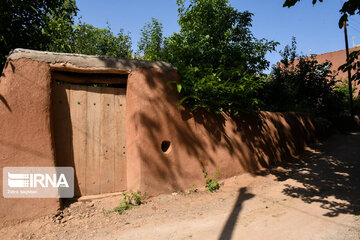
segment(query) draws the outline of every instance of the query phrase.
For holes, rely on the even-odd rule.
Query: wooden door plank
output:
[[[53,85],[53,98],[54,120],[54,130],[55,148],[56,162],[56,166],[72,166],[71,162],[73,158],[72,151],[72,144],[71,140],[72,134],[69,100],[69,91],[70,85],[66,84],[57,84],[54,80]]]
[[[101,105],[101,95],[100,88],[96,87],[88,87],[87,98],[87,147],[86,145],[87,153],[86,172],[86,176],[85,185],[86,183],[85,192],[86,195],[92,195],[100,193],[100,151],[101,139],[100,135]]]
[[[115,163],[115,169],[114,167],[115,175],[114,181],[115,187],[115,192],[123,191],[127,189],[127,182],[126,177],[127,179],[126,158],[126,126],[125,122],[126,106],[126,95],[125,88],[117,88],[115,95],[115,110],[116,128],[116,132]]]
[[[72,126],[72,131],[74,162],[73,162],[75,173],[75,196],[79,196],[84,195],[85,191],[86,162],[87,158],[87,119],[87,86],[75,85],[71,85],[70,96],[70,111]]]
[[[114,192],[114,171],[115,151],[114,153],[116,134],[116,126],[114,106],[114,100],[115,88],[101,88],[101,108],[102,106],[101,117],[100,134],[101,138],[100,157],[100,193],[110,193]]]

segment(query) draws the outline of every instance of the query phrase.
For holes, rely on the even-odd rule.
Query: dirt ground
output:
[[[0,239],[96,239],[100,240],[131,239],[262,239],[290,240],[315,239],[337,240],[360,239],[360,133],[334,135],[322,144],[310,147],[302,157],[276,167],[260,175],[245,174],[221,181],[221,189],[215,193],[206,192],[204,188],[199,188],[198,192],[175,193],[149,198],[145,203],[122,214],[107,212],[120,204],[121,196],[116,196],[73,203],[56,215],[22,222],[2,228],[0,232]]]

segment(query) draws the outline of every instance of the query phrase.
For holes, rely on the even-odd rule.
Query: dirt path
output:
[[[289,240],[314,239],[339,240],[360,239],[360,132],[347,135],[336,135],[329,139],[322,145],[309,149],[300,159],[277,167],[262,176],[245,174],[225,180],[219,192],[209,193],[201,189],[196,193],[185,194],[181,193],[158,196],[150,199],[144,204],[121,215],[106,212],[117,206],[122,199],[118,196],[90,201],[73,203],[70,207],[59,213],[54,222],[52,216],[20,223],[0,229],[0,239],[96,239],[100,240],[127,239],[263,239]]]

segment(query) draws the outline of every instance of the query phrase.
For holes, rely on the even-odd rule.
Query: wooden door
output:
[[[125,98],[125,88],[92,87],[81,85],[58,84],[54,83],[53,105],[54,115],[54,134],[57,166],[70,166],[74,167],[75,173],[75,195],[79,196],[118,192],[126,189],[126,181],[125,114],[126,105]]]

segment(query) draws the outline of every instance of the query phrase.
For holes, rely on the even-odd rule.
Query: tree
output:
[[[86,54],[116,56],[117,57],[131,58],[132,54],[130,36],[121,29],[117,37],[112,33],[109,26],[105,29],[96,28],[89,24],[80,22],[78,26],[74,26],[74,18],[78,10],[76,6],[75,0],[44,0],[34,1],[12,0],[1,0],[0,9],[0,67],[2,67],[10,50],[17,48],[25,48],[58,52],[79,53]]]
[[[0,67],[2,67],[10,50],[17,48],[27,48],[41,50],[47,50],[52,43],[54,39],[61,41],[64,27],[69,29],[73,22],[73,18],[78,10],[74,0],[42,0],[34,1],[12,0],[1,0],[0,9]]]
[[[250,31],[252,14],[246,11],[240,12],[230,6],[228,0],[177,0],[178,7],[180,31],[165,39],[163,58],[177,67],[182,77],[182,83],[178,90],[183,90],[184,97],[181,102],[190,105],[192,110],[201,107],[217,112],[225,111],[234,114],[257,107],[256,93],[261,87],[262,77],[261,72],[269,66],[269,62],[265,58],[265,54],[269,51],[273,51],[277,43],[263,39],[257,40]]]
[[[265,84],[262,94],[262,99],[266,104],[265,110],[276,111],[294,111],[307,112],[317,116],[326,117],[330,119],[334,119],[344,113],[345,109],[345,96],[343,92],[337,90],[336,85],[337,81],[335,79],[336,75],[330,71],[331,63],[327,62],[320,64],[312,57],[299,56],[296,52],[296,39],[293,38],[291,46],[286,46],[284,50],[280,52],[282,57],[281,63],[273,67],[271,79]]]
[[[297,46],[296,45],[296,39],[293,35],[291,46],[287,45],[285,46],[283,52],[281,49],[279,52],[281,56],[282,57],[280,62],[284,65],[285,68],[288,68],[290,64],[293,64],[296,58],[300,57],[299,56],[296,51]]]
[[[105,29],[97,28],[89,24],[83,23],[80,21],[79,25],[74,26],[74,31],[69,40],[70,52],[74,53],[78,53],[92,55],[112,56],[116,57],[131,58],[132,56],[131,44],[132,44],[130,36],[121,29],[117,36],[113,34],[109,25]]]
[[[141,30],[141,37],[139,42],[138,43],[138,49],[137,54],[143,54],[143,58],[146,60],[154,61],[155,60],[160,60],[161,58],[162,51],[163,37],[163,33],[162,29],[163,27],[161,22],[155,18],[152,18],[151,22],[146,23],[144,27]]]
[[[360,14],[360,1],[358,0],[348,0],[343,3],[342,8],[338,11],[342,14],[339,20],[338,24],[341,29],[344,25],[344,23],[348,21],[348,17],[352,15]],[[359,80],[360,78],[360,60],[358,60],[360,55],[360,50],[358,51],[353,51],[348,58],[346,63],[339,67],[339,70],[341,70],[344,72],[348,71],[349,69],[353,69],[355,73],[354,74],[351,78],[352,81]],[[300,1],[301,0],[285,0],[283,7],[291,7],[295,5],[296,3]],[[323,0],[316,0],[312,0],[312,3],[315,4],[319,1],[319,2],[323,2]]]
[[[50,11],[50,13],[43,17],[46,25],[46,27],[42,29],[42,34],[47,38],[49,42],[45,50],[56,52],[73,52],[69,41],[72,37],[74,32],[74,15],[75,17],[74,11],[78,11],[72,9],[74,5],[72,4],[76,2],[68,1],[64,1],[63,5],[62,5],[55,9]]]

